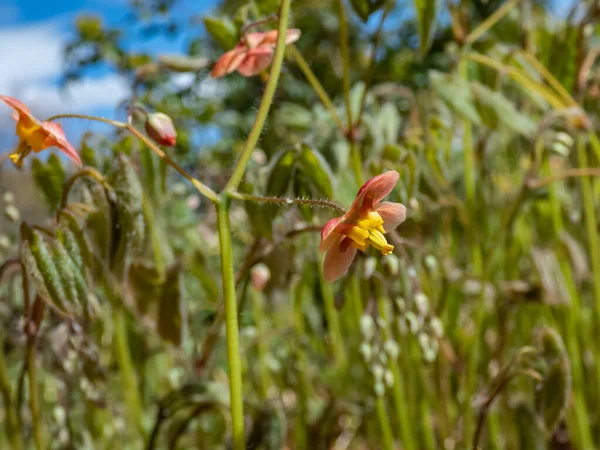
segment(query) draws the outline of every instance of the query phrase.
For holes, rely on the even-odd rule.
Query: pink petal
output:
[[[18,115],[12,115],[15,120],[28,120],[33,122],[38,123],[38,121],[31,113],[28,107],[24,104],[18,100],[12,97],[4,95],[0,95],[0,101],[2,101],[14,109]]]
[[[344,252],[340,251],[340,244],[345,237],[340,235],[333,244],[328,249],[325,257],[324,266],[324,277],[327,282],[332,282],[340,278],[346,274],[350,266],[356,255],[357,249],[351,245],[346,248]]]
[[[239,45],[234,48],[235,49],[229,51],[224,54],[218,59],[210,73],[211,77],[218,78],[230,73],[237,69],[240,64],[243,60],[246,55],[247,50],[245,46]]]
[[[392,191],[399,178],[399,174],[395,171],[388,171],[369,180],[361,187],[357,194],[356,198],[352,204],[347,215],[351,220],[355,220],[366,212],[374,208],[374,205],[378,203],[387,195]]]
[[[386,232],[389,232],[393,230],[401,223],[406,219],[406,207],[400,203],[388,202],[381,202],[375,206],[375,210],[377,211],[384,221],[383,226]]]
[[[362,195],[372,197],[374,205],[379,202],[392,191],[399,179],[399,174],[395,171],[388,171],[369,180],[362,186],[357,195],[358,198]]]
[[[288,29],[286,35],[286,45],[288,45],[295,42],[300,38],[301,34],[301,30],[299,29]]]
[[[327,250],[332,244],[338,236],[337,233],[333,233],[333,231],[339,223],[339,222],[343,220],[344,216],[335,218],[328,221],[322,229],[321,232],[321,236],[320,251],[323,252]]]
[[[250,49],[253,49],[259,46],[264,44],[266,39],[268,41],[267,43],[271,41],[275,42],[277,37],[277,30],[273,30],[268,32],[259,32],[247,33],[244,37],[245,41]]]
[[[256,51],[259,49],[255,49],[248,52],[250,53],[244,59],[241,63],[238,68],[238,72],[242,75],[248,77],[258,75],[270,65],[273,57],[272,51]]]
[[[76,150],[67,140],[61,125],[56,122],[42,122],[42,127],[48,134],[45,140],[44,144],[48,146],[55,146],[60,149],[63,153],[80,166],[82,166],[82,162]]]

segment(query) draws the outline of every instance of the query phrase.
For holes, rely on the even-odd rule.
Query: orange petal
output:
[[[234,48],[235,49],[229,51],[224,54],[218,59],[210,73],[211,77],[218,78],[230,73],[236,70],[245,57],[247,50],[245,46],[239,45]]]
[[[45,142],[46,147],[54,146],[58,148],[68,157],[80,166],[82,166],[82,162],[76,150],[67,140],[61,125],[56,122],[42,122],[42,128],[47,134]]]
[[[351,245],[342,252],[340,248],[343,239],[348,239],[343,236],[339,236],[328,249],[325,257],[324,266],[324,277],[328,282],[332,282],[340,278],[346,274],[350,266],[356,255],[357,249]]]
[[[384,222],[383,225],[385,231],[389,232],[393,230],[401,223],[406,219],[406,207],[400,203],[388,202],[381,202],[376,205],[375,209],[382,218]]]
[[[338,235],[333,232],[337,225],[343,220],[344,216],[335,218],[328,221],[322,229],[321,232],[321,236],[320,251],[322,252],[327,250],[332,244],[335,240]]]

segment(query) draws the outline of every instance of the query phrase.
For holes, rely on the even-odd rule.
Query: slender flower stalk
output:
[[[300,198],[279,197],[267,196],[258,196],[236,192],[230,192],[229,195],[233,198],[245,201],[283,205],[294,205],[327,208],[334,210],[341,213],[346,213],[346,210],[342,207],[333,202],[327,200]]]
[[[231,406],[232,430],[233,450],[245,450],[245,444],[242,383],[242,372],[240,355],[237,301],[235,287],[235,278],[233,266],[233,255],[231,239],[231,230],[229,218],[229,198],[223,197],[217,206],[217,219],[221,258],[221,265],[227,344]]]
[[[101,122],[108,124],[117,128],[125,129],[133,134],[153,151],[164,161],[177,171],[181,175],[185,178],[203,195],[214,203],[218,202],[218,195],[210,188],[189,174],[166,153],[162,150],[149,138],[132,125],[127,123],[112,120],[100,117],[78,114],[60,114],[51,117],[47,120],[54,120],[68,118],[83,119]]]
[[[299,51],[295,46],[291,46],[288,51],[290,55],[294,58],[297,64],[325,107],[329,112],[338,129],[345,135],[347,131],[341,120],[331,99],[314,73],[307,62]]]
[[[266,118],[269,112],[279,79],[285,52],[286,39],[288,26],[288,19],[291,0],[282,0],[280,8],[278,34],[275,51],[268,81],[255,120],[230,179],[227,184],[225,190],[229,192],[236,190],[244,175],[248,162],[262,132]]]

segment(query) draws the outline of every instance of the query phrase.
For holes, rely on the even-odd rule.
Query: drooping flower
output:
[[[257,32],[245,34],[235,48],[222,55],[217,61],[211,72],[212,78],[218,78],[228,74],[236,70],[242,75],[246,77],[254,76],[259,74],[267,68],[272,62],[278,34],[278,30],[273,30],[266,32]],[[286,34],[286,45],[293,43],[299,39],[301,32],[299,29],[289,29]]]
[[[399,174],[395,171],[388,171],[369,180],[362,186],[348,212],[342,216],[331,220],[326,223],[321,232],[321,239],[320,250],[326,253],[324,265],[324,278],[331,283],[346,274],[359,249],[365,251],[370,245],[386,255],[392,253],[394,247],[387,242],[384,234],[393,230],[406,219],[406,207],[399,203],[380,201],[392,191],[399,178]]]
[[[10,96],[0,95],[0,101],[2,101],[14,109],[13,118],[17,121],[16,126],[16,133],[20,140],[16,151],[10,155],[11,160],[18,166],[21,166],[24,159],[31,151],[37,153],[50,147],[56,147],[77,164],[81,167],[82,163],[77,152],[67,140],[61,125],[57,123],[48,121],[41,122],[32,115],[28,107],[16,99]]]
[[[163,113],[158,112],[158,113],[148,113],[145,124],[145,129],[149,136],[158,144],[166,146],[174,146],[176,142],[177,133],[170,117]]]

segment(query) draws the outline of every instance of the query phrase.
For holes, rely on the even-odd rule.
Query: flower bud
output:
[[[149,113],[146,120],[145,129],[148,135],[158,144],[168,146],[174,146],[176,142],[177,133],[170,117],[163,113]]]
[[[271,273],[268,267],[264,264],[261,263],[254,266],[251,271],[251,278],[252,286],[258,291],[262,291],[265,287],[269,281],[271,276]]]
[[[383,396],[385,393],[385,386],[382,381],[377,381],[374,385],[374,391],[376,396],[379,397],[383,397]]]
[[[420,315],[425,315],[428,313],[429,307],[429,302],[428,297],[424,294],[420,292],[415,295],[415,304],[416,308]]]
[[[361,333],[364,339],[368,341],[373,338],[375,329],[375,325],[373,319],[370,315],[366,314],[361,316],[360,325]]]
[[[400,352],[400,348],[396,341],[392,340],[393,339],[389,339],[387,340],[386,340],[383,346],[385,351],[389,356],[392,360],[395,360],[398,356]]]
[[[10,204],[5,207],[4,211],[4,215],[6,219],[10,222],[15,223],[19,221],[20,219],[20,215],[19,211],[14,205]]]

